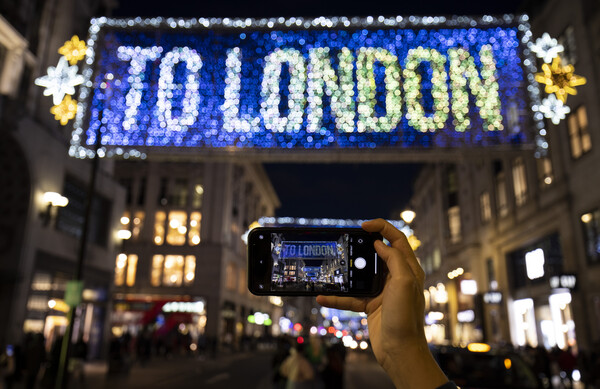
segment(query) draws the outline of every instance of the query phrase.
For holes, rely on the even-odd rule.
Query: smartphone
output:
[[[367,232],[360,228],[305,228],[283,227],[259,227],[250,231],[248,238],[248,288],[255,295],[307,296],[318,295],[363,296],[377,296],[383,288],[386,272],[383,261],[379,258],[374,248],[374,241],[382,238],[381,234]]]

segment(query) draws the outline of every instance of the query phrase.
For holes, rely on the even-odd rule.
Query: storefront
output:
[[[510,321],[511,338],[514,344],[520,346],[528,345],[535,347],[541,345],[548,349],[555,347],[563,349],[576,346],[575,325],[571,304],[573,298],[571,293],[577,286],[577,275],[563,273],[563,259],[558,234],[552,234],[525,248],[513,252],[508,255],[511,274],[510,280],[513,291],[513,297],[507,301]]]

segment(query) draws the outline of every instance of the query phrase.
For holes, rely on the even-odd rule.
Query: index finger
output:
[[[405,254],[406,248],[410,249],[410,246],[406,237],[404,234],[384,219],[377,219],[366,221],[362,223],[362,227],[365,231],[372,232],[378,232],[391,243],[391,246],[400,250]]]

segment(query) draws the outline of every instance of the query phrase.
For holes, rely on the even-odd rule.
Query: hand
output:
[[[382,294],[372,298],[362,298],[331,296],[317,296],[317,302],[321,305],[334,308],[367,313],[369,334],[373,351],[378,362],[390,375],[397,387],[424,388],[435,388],[445,383],[447,379],[436,364],[428,348],[424,331],[424,274],[404,234],[382,218],[362,223],[362,229],[371,232],[378,232],[391,243],[391,247],[378,240],[374,244],[378,254],[385,262],[389,271]]]

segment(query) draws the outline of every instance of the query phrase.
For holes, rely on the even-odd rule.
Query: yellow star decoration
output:
[[[65,42],[63,46],[59,48],[58,53],[64,56],[68,60],[71,65],[75,65],[78,61],[83,59],[85,57],[87,48],[85,42],[79,39],[78,36],[73,36],[70,40]]]
[[[535,80],[545,85],[545,92],[549,94],[554,93],[559,100],[563,103],[566,103],[568,94],[575,95],[577,94],[575,87],[586,83],[586,78],[574,74],[574,67],[570,64],[562,67],[561,57],[557,55],[553,60],[551,65],[544,63],[542,67],[543,72],[535,74]]]
[[[68,121],[74,118],[77,111],[77,101],[72,99],[69,95],[66,95],[60,104],[54,106],[49,110],[54,116],[56,120],[60,121],[61,125],[67,125]]]

